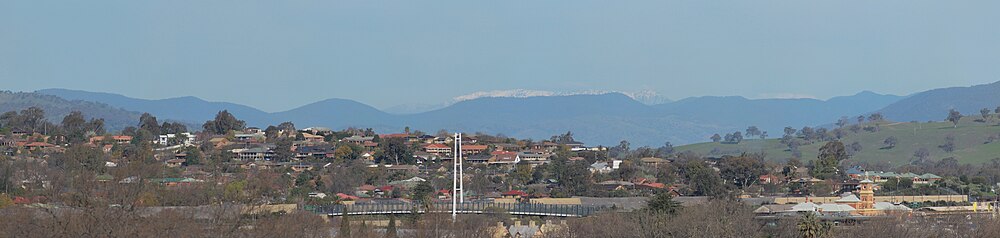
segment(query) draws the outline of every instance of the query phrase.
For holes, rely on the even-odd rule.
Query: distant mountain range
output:
[[[39,90],[35,93],[11,93],[0,99],[0,109],[9,110],[40,104],[53,108],[56,115],[62,115],[75,108],[84,108],[89,116],[105,117],[114,129],[135,124],[138,112],[149,112],[164,120],[172,120],[197,125],[213,118],[218,111],[226,109],[252,126],[264,127],[290,120],[300,127],[321,126],[339,129],[348,127],[373,128],[382,132],[401,131],[405,126],[431,133],[443,128],[450,131],[479,132],[525,138],[544,139],[556,134],[573,131],[578,140],[594,145],[615,145],[621,140],[628,140],[635,146],[658,146],[668,141],[676,145],[706,141],[711,135],[742,131],[752,124],[778,138],[785,126],[795,127],[829,125],[842,116],[854,117],[879,111],[892,121],[913,121],[942,120],[951,107],[974,116],[982,108],[994,108],[1000,104],[1000,82],[992,84],[931,90],[908,96],[885,95],[867,91],[853,95],[832,98],[828,100],[804,99],[749,99],[742,97],[696,97],[656,104],[639,102],[636,98],[666,98],[658,95],[629,95],[614,92],[604,93],[547,94],[543,91],[522,91],[485,93],[464,97],[432,110],[415,113],[389,113],[356,101],[344,99],[329,99],[281,112],[270,113],[239,104],[207,101],[194,97],[184,97],[154,100],[132,98],[116,94],[60,89]]]
[[[740,97],[699,97],[652,105],[637,101],[635,95],[630,96],[619,93],[604,93],[545,96],[524,96],[502,97],[494,95],[468,98],[436,110],[412,114],[391,114],[352,100],[340,99],[329,99],[282,112],[269,113],[244,105],[220,102],[210,102],[194,97],[184,97],[154,100],[138,99],[115,94],[59,89],[45,89],[36,92],[73,100],[98,102],[128,111],[152,113],[162,120],[169,119],[197,125],[211,119],[219,110],[228,110],[250,125],[262,127],[290,120],[301,126],[322,126],[334,128],[369,127],[382,131],[400,131],[405,126],[433,133],[440,129],[452,131],[479,132],[529,138],[543,139],[555,134],[573,131],[579,140],[594,144],[613,145],[622,140],[628,140],[634,144],[657,146],[669,141],[675,144],[683,144],[704,141],[712,134],[742,130],[752,124],[775,135],[785,126],[800,127],[831,123],[841,116],[853,116],[876,110],[902,97],[864,92],[852,96],[840,97],[825,101],[810,99],[748,99]]]

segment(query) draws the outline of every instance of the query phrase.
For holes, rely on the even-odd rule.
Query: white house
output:
[[[164,145],[168,145],[170,141],[170,139],[178,137],[177,136],[177,134],[165,134],[163,135],[159,135],[156,141],[157,144]],[[179,133],[187,138],[183,141],[181,143],[185,145],[193,145],[196,139],[196,135],[190,133],[184,132],[186,133]]]

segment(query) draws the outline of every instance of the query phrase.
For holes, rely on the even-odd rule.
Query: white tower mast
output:
[[[458,144],[459,150],[457,162],[458,170],[458,180],[459,178],[458,188],[459,204],[464,203],[464,167],[463,165],[464,155],[462,152],[461,133],[459,133],[459,142]]]
[[[462,163],[462,156],[461,149],[462,139],[460,133],[456,133],[455,136],[453,155],[454,155],[453,166],[453,176],[452,213],[453,221],[455,221],[457,214],[457,208],[459,201],[464,202],[463,178]]]

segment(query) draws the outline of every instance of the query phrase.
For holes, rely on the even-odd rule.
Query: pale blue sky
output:
[[[0,9],[0,88],[17,91],[62,88],[119,93],[139,98],[161,98],[190,95],[212,100],[242,103],[273,112],[328,98],[349,98],[382,108],[407,103],[438,103],[470,92],[519,88],[556,91],[599,90],[653,90],[675,99],[706,95],[740,95],[750,97],[797,95],[824,98],[867,90],[885,93],[904,94],[940,87],[969,85],[1000,81],[1000,1],[881,0],[787,1],[748,0],[744,1],[402,1],[154,1],[87,1],[1,0]]]

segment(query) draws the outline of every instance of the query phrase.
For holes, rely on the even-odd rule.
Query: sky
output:
[[[478,91],[524,89],[563,92],[591,90],[654,91],[673,99],[711,95],[738,95],[753,98],[786,97],[826,98],[854,94],[863,90],[902,95],[940,87],[965,86],[1000,81],[1000,13],[1000,1],[881,0],[795,1],[748,0],[690,1],[312,1],[213,1],[191,0],[149,1],[88,1],[0,0],[0,89],[15,91],[61,88],[117,93],[132,97],[152,99],[186,96],[245,104],[267,111],[281,111],[328,98],[352,99],[382,108],[405,104],[433,104]]]

